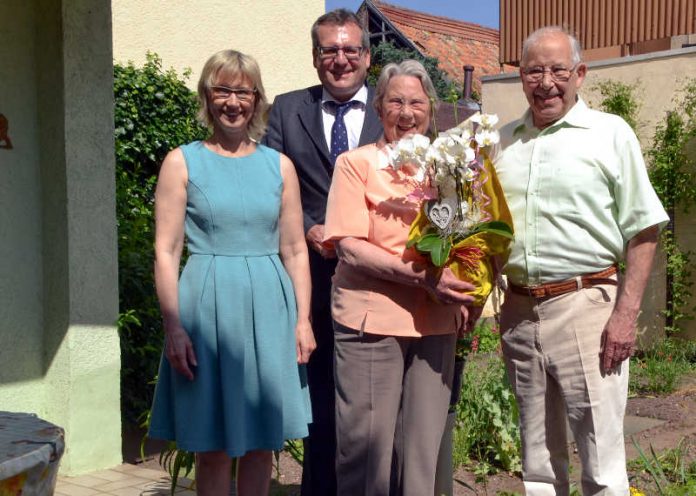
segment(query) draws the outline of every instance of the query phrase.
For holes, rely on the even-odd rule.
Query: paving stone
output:
[[[626,415],[624,423],[624,435],[627,436],[633,435],[642,431],[647,430],[665,423],[664,420],[645,417],[640,416]]]
[[[91,474],[74,477],[68,477],[64,479],[66,483],[72,484],[85,487],[94,487],[102,485],[109,482],[109,480],[93,475],[95,474],[89,473]]]
[[[116,489],[110,492],[109,494],[117,496],[158,496],[162,495],[163,496],[167,494],[166,492],[152,492],[146,489],[141,488],[137,487],[123,487],[125,488]]]
[[[89,474],[91,475],[111,482],[120,480],[127,479],[129,476],[128,472],[125,472],[114,469],[110,469],[106,470],[102,470]]]
[[[105,492],[113,492],[116,490],[126,487],[143,487],[152,481],[148,479],[133,476],[128,478],[116,481],[107,482],[95,488],[100,491]]]
[[[99,491],[92,488],[85,487],[63,482],[59,480],[56,486],[56,493],[58,493],[67,496],[93,496],[101,493]]]

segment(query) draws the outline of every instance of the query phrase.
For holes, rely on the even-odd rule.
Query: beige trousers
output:
[[[507,369],[519,406],[522,441],[523,479],[527,496],[569,495],[566,418],[570,425],[582,463],[582,495],[629,495],[629,490],[625,462],[623,426],[628,384],[628,361],[624,362],[618,371],[606,375],[601,373],[599,358],[602,332],[615,304],[616,286],[601,285],[543,300],[508,292],[501,313],[502,346]]]
[[[336,460],[338,496],[386,496],[397,494],[405,496],[433,495],[437,458],[446,420],[454,365],[455,334],[410,338],[364,334],[335,324],[335,362],[337,453]],[[391,481],[394,446],[398,451],[400,480]],[[401,439],[394,439],[398,432]],[[397,430],[397,419],[401,422]]]

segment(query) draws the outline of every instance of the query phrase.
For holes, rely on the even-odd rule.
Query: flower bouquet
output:
[[[498,120],[495,115],[477,113],[456,127],[439,134],[431,144],[429,137],[417,134],[406,137],[390,147],[390,164],[396,169],[408,165],[417,169],[418,188],[411,194],[421,201],[423,206],[410,228],[407,247],[413,247],[438,267],[449,267],[458,278],[469,281],[477,287],[472,292],[475,305],[482,306],[493,287],[495,273],[493,269],[494,257],[506,259],[509,244],[513,236],[512,221],[505,199],[490,158],[491,149],[499,140],[499,132],[493,128]]]

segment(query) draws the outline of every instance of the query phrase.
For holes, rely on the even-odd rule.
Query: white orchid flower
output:
[[[497,114],[487,114],[477,113],[472,116],[470,120],[478,124],[482,127],[486,129],[491,129],[499,120]]]
[[[499,142],[500,138],[499,131],[495,130],[480,129],[475,135],[475,139],[477,143],[480,147],[485,147],[493,145]]]
[[[464,149],[463,160],[464,164],[468,164],[475,160],[476,156],[475,150],[469,146],[468,146]]]
[[[414,153],[419,156],[424,156],[426,152],[430,145],[430,139],[426,136],[419,134],[414,134],[411,138],[413,145]]]

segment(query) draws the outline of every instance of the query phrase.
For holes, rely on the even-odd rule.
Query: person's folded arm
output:
[[[352,270],[361,272],[367,277],[374,277],[426,290],[443,303],[467,305],[473,301],[473,297],[463,292],[476,289],[471,283],[458,279],[449,268],[442,269],[417,262],[405,261],[366,240],[352,237],[345,237],[334,241],[339,260]]]

